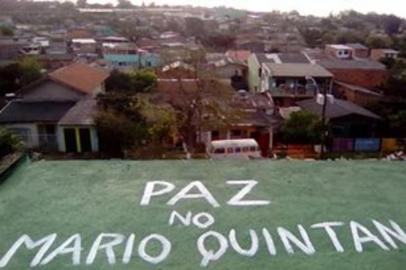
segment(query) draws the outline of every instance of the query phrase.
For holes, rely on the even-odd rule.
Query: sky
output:
[[[406,18],[406,0],[131,0],[132,4],[141,5],[143,1],[146,4],[153,2],[160,5],[162,4],[175,5],[188,5],[186,4],[211,7],[223,5],[226,6],[255,11],[270,11],[274,10],[287,11],[296,10],[305,15],[313,14],[319,16],[328,16],[331,12],[338,13],[339,11],[353,9],[357,11],[365,13],[370,12],[393,14]],[[89,3],[116,3],[116,0],[88,0]]]

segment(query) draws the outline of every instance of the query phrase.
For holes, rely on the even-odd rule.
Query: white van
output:
[[[261,153],[257,142],[253,139],[237,139],[233,140],[217,140],[213,141],[209,144],[207,148],[207,152],[211,159],[242,159],[261,158]]]

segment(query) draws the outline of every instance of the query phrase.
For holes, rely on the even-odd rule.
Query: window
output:
[[[262,68],[259,68],[258,71],[258,76],[261,77],[262,75]]]
[[[234,149],[232,147],[228,147],[230,148],[227,148],[227,153],[234,153]]]
[[[242,150],[244,152],[249,152],[250,148],[248,147],[243,147]]]
[[[223,148],[218,148],[214,150],[214,153],[217,154],[225,154],[225,149]]]
[[[257,148],[255,146],[251,146],[250,149],[251,152],[253,152],[257,151]]]
[[[240,153],[241,152],[241,148],[240,147],[236,147],[235,149],[235,153]]]

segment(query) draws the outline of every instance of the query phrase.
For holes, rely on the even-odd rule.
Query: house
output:
[[[248,62],[249,56],[251,55],[251,51],[247,50],[228,50],[225,54],[226,58],[230,59],[231,62],[239,63],[243,64],[247,64]]]
[[[383,84],[388,79],[388,74],[385,65],[370,59],[356,56],[356,51],[351,46],[338,44],[334,44],[330,45],[326,45],[325,50],[323,51],[315,49],[308,49],[303,52],[310,59],[312,63],[316,63],[322,66],[334,75],[335,79],[342,82],[359,86],[365,88],[376,88]]]
[[[79,101],[66,112],[58,122],[57,139],[58,137],[58,150],[61,152],[97,152],[99,149],[99,142],[94,120],[94,116],[97,110],[97,102],[94,97],[87,95]]]
[[[137,47],[141,49],[153,52],[158,51],[161,46],[159,41],[157,40],[152,39],[143,37],[144,38],[140,38],[136,43]]]
[[[325,51],[328,56],[339,59],[352,59],[353,55],[353,51],[352,48],[346,45],[336,44],[329,44],[325,46]]]
[[[325,117],[328,119],[330,128],[332,133],[331,136],[337,138],[362,138],[379,137],[379,130],[381,122],[381,118],[377,115],[364,108],[353,103],[352,102],[340,99],[335,99],[333,103],[328,103],[326,107]],[[323,106],[316,101],[316,99],[309,99],[296,103],[301,109],[315,114],[321,117],[322,116]]]
[[[21,49],[25,47],[30,45],[30,41],[25,39],[20,39],[4,38],[0,38],[0,60],[15,60],[19,56]]]
[[[379,61],[386,58],[387,59],[396,59],[398,56],[400,52],[392,49],[371,49],[371,59],[377,61]]]
[[[354,58],[368,58],[369,56],[369,48],[359,43],[351,43],[346,45],[351,48],[353,53],[352,53]]]
[[[111,68],[118,69],[148,68],[154,68],[160,66],[160,58],[159,54],[155,53],[151,53],[147,51],[138,49],[134,44],[126,43],[121,43],[119,44],[103,44],[102,54],[103,52],[103,58],[108,64]]]
[[[267,63],[310,63],[309,59],[305,55],[301,53],[276,53],[272,54],[258,53],[253,53],[249,56],[248,61],[248,82],[250,91],[254,91],[256,92],[262,89],[261,83],[262,71],[262,64]]]
[[[239,91],[234,93],[232,98],[229,102],[231,107],[239,108],[238,118],[232,119],[230,125],[226,128],[217,129],[214,127],[202,131],[202,133],[199,137],[206,146],[213,140],[240,139],[252,138],[256,140],[260,148],[263,157],[268,157],[273,147],[274,142],[273,138],[274,134],[280,123],[279,119],[274,115],[275,109],[274,104],[271,96],[267,93],[254,93],[243,91]]]
[[[157,71],[157,74],[158,78],[163,79],[175,79],[173,80],[182,79],[195,79],[197,75],[196,76],[196,71],[194,67],[188,64],[181,61],[176,61],[167,65],[166,65]]]
[[[213,119],[210,111],[202,112],[202,119],[193,119],[193,125],[191,128],[195,130],[195,138],[197,143],[202,143],[207,146],[212,140],[252,138],[256,139],[260,147],[263,156],[268,156],[273,145],[273,139],[274,129],[279,123],[274,116],[274,105],[271,96],[267,93],[252,93],[244,91],[235,91],[228,85],[218,81],[213,81],[211,88],[199,93],[196,92],[201,90],[199,80],[195,78],[159,78],[157,84],[157,95],[155,99],[173,106],[188,108],[196,97],[203,98],[204,103],[212,99],[221,104],[223,108],[238,108],[238,115],[228,115],[228,119]],[[209,125],[202,124],[200,129],[195,126],[198,121],[211,121]],[[224,125],[224,121],[229,124]]]
[[[334,96],[341,99],[347,100],[356,104],[360,106],[365,106],[376,103],[381,100],[382,100],[383,96],[380,92],[362,87],[355,85],[350,84],[339,81],[334,81],[333,90]]]
[[[80,63],[74,63],[48,74],[48,76],[20,90],[17,94],[17,98],[9,102],[0,112],[0,125],[16,132],[23,140],[28,148],[50,151],[75,152],[98,151],[98,145],[97,132],[92,121],[92,113],[95,108],[95,96],[104,91],[104,82],[109,74],[104,70]]]
[[[276,106],[287,107],[292,106],[296,101],[314,97],[318,91],[330,91],[333,75],[321,66],[316,64],[308,63],[286,63],[264,62],[261,67],[261,92],[267,91],[271,94]]]
[[[75,29],[71,29],[66,32],[65,37],[68,42],[73,40],[74,39],[91,39],[94,37],[93,33],[85,29],[82,29],[79,28]]]
[[[333,74],[335,79],[343,82],[359,86],[366,88],[375,88],[380,86],[388,79],[388,74],[385,65],[378,62],[367,59],[358,59],[356,60],[352,59],[348,60],[336,59],[323,59],[316,62],[322,66],[326,69]]]
[[[97,41],[91,38],[78,38],[76,39],[72,39],[71,43],[71,47],[72,51],[76,54],[96,54],[97,50]]]
[[[248,90],[247,77],[248,69],[247,62],[250,52],[240,51],[229,51],[222,55],[222,56],[219,60],[213,61],[208,62],[206,69],[210,72],[212,72],[215,77],[220,80],[227,84],[231,84],[232,87],[236,90],[242,90],[240,89]],[[210,57],[216,59],[215,55],[212,54]]]

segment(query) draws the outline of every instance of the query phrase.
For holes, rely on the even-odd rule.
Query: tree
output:
[[[35,58],[31,57],[26,57],[28,58],[25,58],[19,62],[19,66],[22,74],[20,79],[21,85],[22,86],[28,85],[29,84],[41,78],[42,76],[41,70],[41,66],[37,60]]]
[[[117,7],[119,8],[128,9],[133,7],[132,3],[130,2],[132,1],[126,0],[118,0],[118,2]]]
[[[202,37],[206,36],[204,25],[203,21],[201,19],[193,17],[186,17],[185,19],[186,33],[190,36],[197,36]]]
[[[386,96],[389,96],[402,99],[406,99],[406,91],[405,87],[406,83],[406,62],[400,60],[393,63],[391,63],[391,67],[389,71],[389,79],[383,84],[381,88],[383,92],[384,92]]]
[[[13,36],[14,34],[14,32],[12,28],[4,26],[0,26],[0,33],[4,36]]]
[[[0,68],[0,95],[4,96],[3,95],[7,93],[12,93],[25,86],[41,78],[42,77],[41,68],[40,64],[33,58],[25,58],[19,62],[5,66]]]
[[[285,143],[294,144],[315,144],[320,143],[321,139],[322,124],[320,118],[316,115],[309,112],[303,111],[299,111],[292,113],[287,121],[283,124],[282,131],[282,136]]]
[[[96,125],[100,139],[101,151],[116,156],[121,156],[128,150],[135,147],[140,146],[147,137],[147,128],[143,120],[141,115],[137,113],[137,110],[133,110],[131,117],[124,113],[113,109],[105,109],[98,112],[95,118]],[[140,119],[133,120],[138,117]]]
[[[399,32],[399,28],[402,22],[402,21],[399,17],[392,15],[388,15],[390,16],[385,16],[383,17],[383,21],[385,32],[389,35],[393,35],[398,33]]]
[[[207,36],[202,39],[201,40],[204,45],[213,48],[217,50],[223,51],[233,47],[235,42],[235,37],[227,34],[214,33]]]
[[[0,68],[0,95],[3,96],[7,93],[13,93],[19,89],[20,87],[20,81],[22,74],[20,66],[17,64],[11,64]]]
[[[10,131],[4,128],[0,128],[0,158],[4,156],[19,150],[22,146],[22,143],[20,138],[16,135]]]
[[[373,49],[376,48],[388,48],[392,46],[393,44],[393,42],[390,37],[384,36],[369,36],[366,41],[366,43],[368,47]]]
[[[166,104],[157,104],[151,103],[148,98],[144,97],[145,98],[140,99],[140,111],[144,118],[148,127],[148,137],[151,144],[157,145],[161,145],[166,142],[171,141],[177,136],[178,132],[176,113],[174,109],[170,106]]]
[[[146,69],[141,69],[139,70],[132,71],[128,73],[121,72],[117,70],[113,70],[109,77],[106,81],[106,91],[128,91],[133,92],[133,94],[140,92],[147,92],[151,90],[154,86],[156,84],[157,78],[154,72],[150,70]]]
[[[77,6],[80,8],[86,8],[88,4],[87,1],[88,0],[77,0]]]
[[[118,22],[117,23],[116,28],[118,32],[129,40],[135,43],[142,37],[145,36],[144,33],[140,32],[137,28],[136,23],[133,21],[120,21]]]
[[[148,70],[137,70],[129,73],[125,73],[114,70],[106,82],[106,93],[99,95],[98,98],[99,111],[96,116],[95,121],[100,137],[101,144],[104,148],[100,150],[115,156],[121,156],[128,150],[139,147],[147,143],[152,134],[155,138],[163,136],[164,125],[148,118],[150,114],[143,115],[145,108],[143,106],[146,102],[141,102],[139,94],[149,92],[156,83],[156,77],[154,73]]]
[[[176,82],[172,82],[173,86],[171,92],[168,96],[163,93],[157,93],[158,97],[161,98],[173,108],[176,113],[179,131],[190,151],[193,151],[197,141],[202,141],[196,136],[207,130],[220,130],[229,128],[239,120],[241,116],[241,112],[240,108],[233,106],[232,102],[235,91],[228,86],[214,79],[211,74],[198,74],[198,79],[192,81],[188,80],[186,81],[178,78]]]

